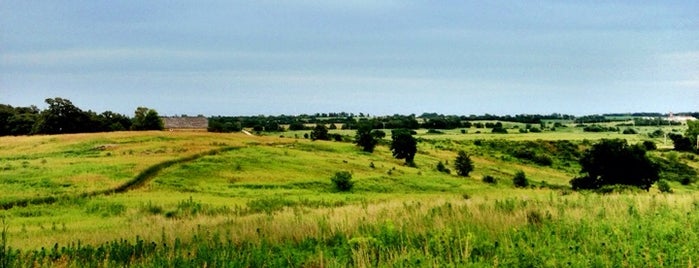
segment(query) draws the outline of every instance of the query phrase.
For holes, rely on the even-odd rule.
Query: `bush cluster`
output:
[[[331,179],[331,181],[337,190],[343,192],[349,191],[353,188],[354,184],[351,173],[346,171],[342,171],[335,173],[335,174]]]

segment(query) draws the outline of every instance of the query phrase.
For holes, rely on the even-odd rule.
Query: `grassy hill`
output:
[[[531,264],[536,266],[691,265],[699,244],[699,233],[688,227],[699,223],[698,198],[693,186],[672,185],[677,193],[672,195],[650,192],[603,195],[570,192],[568,182],[579,171],[574,153],[584,150],[591,140],[606,136],[575,131],[500,135],[494,134],[462,134],[456,130],[441,135],[420,132],[416,167],[406,167],[401,160],[393,159],[387,146],[379,146],[373,154],[364,153],[351,143],[307,140],[292,132],[271,136],[185,132],[129,132],[0,138],[0,202],[6,209],[0,211],[7,237],[4,262],[27,267],[36,261],[51,266],[82,266],[91,264],[161,266],[434,266],[471,264],[517,266]],[[476,168],[467,179],[435,170],[438,162],[452,162],[458,149],[471,153]],[[329,179],[337,171],[350,171],[356,186],[349,192],[336,192]],[[525,189],[515,189],[510,178],[521,169],[535,186]],[[481,179],[486,174],[499,179],[497,184],[482,183]],[[535,157],[550,157],[551,165],[541,165]],[[642,134],[623,137],[644,141]],[[692,168],[697,166],[694,159],[684,159]],[[336,131],[347,136],[354,132]],[[668,153],[656,152],[659,158]]]

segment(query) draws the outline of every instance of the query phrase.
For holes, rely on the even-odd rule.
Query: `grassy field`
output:
[[[420,130],[416,167],[406,167],[401,160],[393,159],[387,146],[379,146],[373,154],[364,153],[351,143],[303,140],[303,132],[286,132],[268,136],[187,132],[130,132],[24,137],[0,137],[0,197],[3,239],[0,249],[0,266],[78,267],[93,266],[175,266],[179,267],[264,266],[332,266],[551,266],[696,266],[698,252],[699,196],[694,185],[685,186],[671,182],[675,194],[661,194],[654,187],[648,192],[633,192],[604,195],[571,192],[568,182],[579,170],[575,155],[600,138],[624,138],[633,143],[651,139],[662,146],[663,138],[649,139],[646,134],[658,128],[638,128],[640,134],[586,133],[575,127],[540,133],[491,134],[471,128],[463,135],[459,129],[435,135]],[[477,168],[466,178],[436,171],[437,162],[451,163],[460,149],[470,152]],[[337,192],[329,179],[337,171],[350,171],[356,184],[350,192]],[[652,153],[657,157],[678,159],[697,170],[699,162],[689,155],[660,151]],[[513,188],[512,178],[517,171],[524,171],[533,186],[526,189]],[[518,157],[518,151],[527,149],[537,156],[552,158],[549,166]],[[480,180],[488,174],[499,181],[491,185]],[[330,132],[352,137],[355,131],[337,130]]]

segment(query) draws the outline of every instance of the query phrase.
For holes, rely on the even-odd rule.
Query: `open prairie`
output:
[[[695,266],[699,255],[699,195],[694,184],[671,183],[674,193],[661,193],[654,187],[647,191],[628,191],[604,195],[570,190],[569,181],[579,173],[578,155],[601,138],[624,138],[633,143],[651,139],[664,149],[663,138],[650,139],[646,134],[656,128],[641,128],[640,134],[587,133],[571,128],[554,132],[505,134],[476,133],[479,129],[451,130],[438,135],[420,131],[415,168],[393,158],[386,138],[373,154],[363,152],[350,142],[311,141],[303,138],[303,132],[283,132],[268,136],[190,132],[129,132],[19,137],[0,137],[0,199],[2,223],[2,264],[9,266],[196,266],[290,267],[399,266]],[[458,150],[469,152],[476,168],[467,178],[436,170],[439,161],[451,169]],[[339,171],[350,171],[355,186],[348,192],[337,191],[329,178]],[[650,152],[654,157],[676,159],[697,170],[699,163],[692,155],[661,150]],[[512,177],[522,170],[532,186],[526,188],[514,188]],[[351,138],[355,131],[331,131]],[[482,182],[485,175],[496,179],[496,183]],[[521,150],[530,152],[522,158]]]

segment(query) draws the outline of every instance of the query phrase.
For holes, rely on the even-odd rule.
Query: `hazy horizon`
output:
[[[153,108],[163,115],[289,115],[342,112],[378,115],[435,113],[465,115],[486,113],[500,115],[561,113],[575,115],[645,112],[699,112],[699,19],[699,1],[640,2],[636,1],[529,1],[515,4],[508,1],[349,1],[335,2],[304,0],[292,1],[133,1],[105,2],[83,1],[43,2],[9,0],[0,4],[0,103],[16,106],[44,106],[44,99],[58,97],[69,99],[78,107],[99,112],[109,110],[129,115],[139,106]]]

